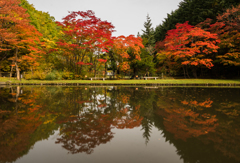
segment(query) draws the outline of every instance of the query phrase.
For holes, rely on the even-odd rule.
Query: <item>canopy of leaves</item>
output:
[[[171,51],[170,54],[182,60],[181,64],[186,65],[192,65],[194,66],[203,65],[209,68],[214,67],[211,61],[213,60],[206,56],[214,52],[216,52],[219,47],[215,45],[220,42],[216,34],[212,34],[197,27],[190,26],[187,21],[186,23],[182,24],[178,24],[176,25],[176,29],[170,30],[168,31],[166,39],[164,41],[166,42],[165,46],[167,47],[167,50]]]
[[[239,0],[188,0],[184,0],[179,4],[179,8],[169,14],[167,14],[167,18],[159,25],[156,27],[155,32],[155,38],[156,42],[159,41],[163,41],[165,38],[167,31],[175,28],[176,23],[183,23],[187,21],[189,21],[190,26],[191,25],[196,25],[201,22],[209,18],[216,20],[216,16],[219,14],[223,13],[226,9],[239,4]]]
[[[94,70],[96,75],[98,59],[100,54],[106,53],[113,43],[112,38],[112,34],[114,27],[112,24],[106,21],[102,21],[101,19],[96,17],[93,11],[90,10],[85,12],[84,11],[72,12],[64,18],[62,22],[58,22],[58,24],[62,29],[63,33],[63,37],[57,42],[58,46],[57,50],[60,55],[64,56],[66,60],[70,61],[70,65],[64,65],[69,67],[69,70],[72,66],[80,75],[83,71],[83,64],[77,64],[77,66],[80,65],[80,67],[76,67],[76,63],[81,63],[79,62],[87,63],[92,62]]]
[[[145,48],[144,47],[142,43],[142,38],[140,37],[136,37],[132,35],[130,35],[126,37],[125,36],[121,36],[114,38],[114,40],[113,51],[116,56],[117,60],[119,63],[120,70],[126,72],[130,69],[130,63],[135,62],[141,60],[140,54],[141,52],[141,48]]]
[[[2,7],[0,11],[0,39],[0,55],[2,58],[2,60],[6,58],[14,63],[16,67],[16,71],[19,72],[18,65],[24,62],[30,61],[28,66],[36,66],[36,59],[40,57],[43,52],[41,48],[42,44],[38,38],[42,36],[36,29],[35,27],[29,24],[29,16],[24,8],[20,6],[20,0],[12,0],[10,1],[0,1],[0,6]],[[19,79],[19,73],[17,73],[18,77]]]

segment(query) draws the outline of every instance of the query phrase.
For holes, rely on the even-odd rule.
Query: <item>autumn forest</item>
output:
[[[47,13],[35,9],[33,5],[29,4],[27,0],[0,0],[0,77],[5,76],[16,76],[19,81],[21,76],[26,79],[54,80],[67,79],[84,79],[87,77],[106,76],[109,71],[113,72],[117,78],[121,78],[125,76],[147,76],[160,75],[184,78],[240,78],[240,4],[238,0],[211,0],[207,1],[203,0],[183,0],[179,5],[177,10],[171,12],[156,28],[152,27],[150,15],[147,15],[146,20],[143,24],[143,30],[139,32],[137,36],[133,35],[113,37],[114,25],[108,21],[104,21],[97,17],[93,11],[72,11],[59,22]]]

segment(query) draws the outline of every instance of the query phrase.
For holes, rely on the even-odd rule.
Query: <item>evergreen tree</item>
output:
[[[141,61],[136,62],[134,65],[130,65],[135,68],[134,69],[134,70],[141,74],[145,75],[143,76],[149,75],[147,76],[155,74],[155,64],[153,61],[154,57],[153,55],[155,51],[155,47],[154,49],[155,43],[154,34],[154,30],[152,27],[151,19],[149,15],[147,15],[147,19],[145,23],[144,21],[144,30],[142,30],[143,34],[142,33],[141,37],[143,40],[143,44],[145,48],[141,49]]]
[[[156,69],[153,67],[155,67],[155,63],[153,61],[153,56],[151,55],[149,55],[149,53],[146,48],[143,48],[142,50],[141,48],[141,52],[140,57],[141,55],[141,60],[140,60],[136,62],[134,62],[130,65],[133,70],[134,70],[134,74],[136,75],[137,74],[145,76],[150,76],[155,74]]]
[[[145,47],[154,46],[155,42],[154,35],[154,29],[152,28],[151,17],[150,19],[149,15],[147,15],[147,20],[148,21],[144,22],[144,28],[146,29],[142,30],[143,33],[141,37],[142,37],[143,41],[143,43]]]

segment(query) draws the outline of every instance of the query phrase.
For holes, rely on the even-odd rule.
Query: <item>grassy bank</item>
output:
[[[98,80],[53,80],[24,80],[19,81],[12,78],[10,81],[10,78],[2,78],[1,76],[0,81],[1,82],[6,82],[11,81],[12,84],[18,83],[27,84],[55,84],[74,84],[72,83],[79,84],[92,84],[96,83],[103,84],[240,84],[240,79],[168,79],[148,80],[104,80],[106,81]]]

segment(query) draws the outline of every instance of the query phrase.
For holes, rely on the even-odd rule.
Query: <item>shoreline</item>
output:
[[[173,83],[131,83],[133,84],[127,83],[6,83],[0,82],[0,85],[3,86],[167,86],[167,87],[171,86],[186,87],[197,87],[201,86],[202,87],[240,87],[240,83],[216,83],[218,84],[212,83],[187,83],[183,84]]]
[[[169,79],[147,80],[138,80],[140,79],[134,80],[93,80],[95,81],[89,80],[28,80],[22,79],[24,80],[19,81],[15,79],[4,78],[0,78],[0,86],[29,85],[33,85],[44,86],[42,85],[48,86],[46,85],[55,86],[181,86],[179,87],[191,86],[195,87],[199,86],[210,87],[208,86],[227,87],[240,87],[240,79]]]

